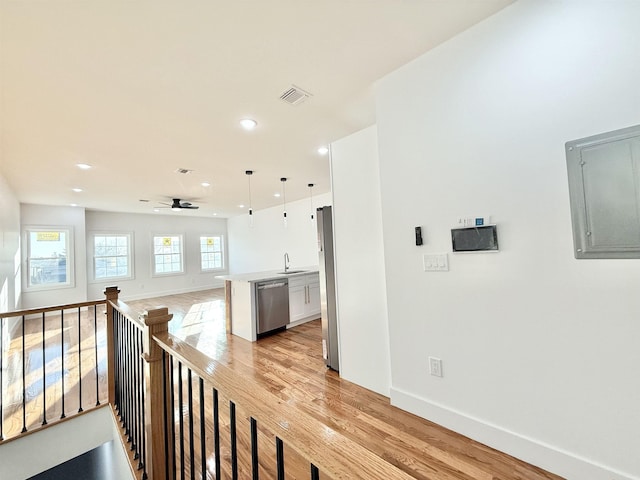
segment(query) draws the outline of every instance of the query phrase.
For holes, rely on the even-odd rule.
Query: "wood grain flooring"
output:
[[[57,311],[47,312],[45,316],[18,318],[18,324],[13,335],[9,336],[6,317],[2,353],[2,438],[9,439],[18,435],[24,430],[31,431],[63,417],[67,417],[81,410],[106,402],[106,347],[104,305],[89,308],[65,310],[63,316]]]
[[[170,324],[170,333],[243,378],[252,381],[256,388],[270,392],[291,408],[298,410],[357,443],[411,477],[422,480],[560,480],[556,476],[390,405],[389,399],[340,378],[337,373],[326,368],[322,359],[320,321],[314,321],[262,339],[254,343],[226,334],[225,327],[224,289],[213,290],[139,301],[128,303],[136,311],[164,305],[175,317]],[[239,454],[239,478],[251,478],[251,465],[248,450],[251,412],[246,412],[237,404],[238,442],[244,447]],[[260,468],[261,478],[275,478],[275,450],[272,433],[263,429],[259,432]],[[309,478],[309,464],[297,456],[293,448],[285,446],[285,454],[287,467],[286,478]],[[222,478],[230,478],[230,447],[227,437],[222,436]],[[220,392],[221,422],[228,429],[229,420],[228,399]],[[208,448],[206,455],[207,478],[213,478],[214,460]],[[183,407],[182,416],[185,443],[189,442],[187,407]],[[206,425],[206,444],[211,444],[213,429],[209,421]],[[201,459],[197,451],[193,467],[199,479]],[[205,399],[206,416],[212,409],[212,400],[208,390]],[[190,459],[185,458],[185,472],[191,472]],[[193,432],[194,442],[199,445],[200,432]],[[193,392],[198,392],[198,385],[195,377],[192,381]],[[180,471],[180,451],[177,447],[176,457]],[[193,414],[197,426],[199,415],[196,407]],[[183,396],[188,387],[183,378]],[[176,419],[179,429],[180,413]]]
[[[561,478],[476,442],[390,405],[389,399],[340,378],[337,373],[326,368],[322,359],[320,322],[313,321],[252,343],[226,333],[224,289],[206,291],[127,302],[133,311],[139,312],[165,305],[174,316],[169,327],[170,334],[256,387],[256,394],[267,391],[285,405],[355,442],[411,478],[423,480],[561,480]],[[41,319],[25,320],[26,382],[26,425],[30,431],[42,423],[43,415],[50,420],[62,415],[61,397],[62,379],[70,392],[65,397],[64,411],[68,414],[78,410],[81,401],[86,407],[106,398],[104,316],[98,315],[98,331],[94,330],[93,311],[86,316],[65,315],[65,320],[48,313],[43,336]],[[199,384],[196,375],[190,380],[195,401],[191,413],[186,403],[189,390],[187,372],[183,367],[182,391],[185,401],[182,410],[176,410],[174,417],[178,441],[175,453],[177,478],[202,478],[202,456],[199,452],[200,438]],[[18,335],[7,343],[3,359],[3,425],[5,438],[18,434],[23,425],[22,408],[22,337]],[[238,479],[251,478],[251,461],[249,449],[250,413],[238,404],[236,410],[238,441]],[[275,453],[274,434],[265,425],[258,425],[259,478],[275,478]],[[222,390],[219,397],[221,426],[224,433],[221,439],[221,479],[231,478],[231,447],[229,439],[229,399]],[[213,426],[210,420],[213,407],[213,393],[207,388],[204,393],[205,429],[204,478],[213,479],[216,465],[212,450]],[[286,479],[309,478],[309,465],[291,445],[285,445]],[[174,366],[174,395],[178,396],[178,362]],[[193,458],[188,454],[191,438],[196,446]],[[60,351],[65,353],[64,367],[59,361]],[[45,382],[41,381],[43,363],[46,367]],[[97,376],[95,348],[98,344]],[[331,478],[321,471],[320,479]]]

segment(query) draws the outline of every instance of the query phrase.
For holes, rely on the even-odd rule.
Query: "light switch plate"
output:
[[[424,271],[436,271],[443,272],[449,270],[448,261],[448,253],[443,253],[441,254],[423,254],[423,265]]]

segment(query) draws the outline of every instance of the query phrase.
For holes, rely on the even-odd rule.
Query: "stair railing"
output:
[[[286,471],[291,471],[296,478],[301,478],[305,470],[310,479],[367,479],[404,480],[412,477],[365,448],[271,393],[252,379],[239,375],[231,368],[210,358],[186,342],[169,333],[168,324],[172,316],[165,307],[148,311],[136,318],[126,305],[117,300],[117,292],[112,290],[109,302],[109,314],[113,324],[114,402],[132,436],[130,442],[140,450],[142,477],[154,480],[244,478],[274,478],[284,480]],[[139,366],[126,366],[123,353],[143,360],[144,382],[139,385]],[[126,403],[133,394],[133,406]],[[130,340],[128,336],[131,331],[135,340]],[[139,432],[147,434],[138,439]]]
[[[23,435],[108,401],[106,391],[102,386],[107,369],[104,329],[106,299],[0,313],[0,442]]]

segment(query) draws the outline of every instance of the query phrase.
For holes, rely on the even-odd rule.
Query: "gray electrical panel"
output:
[[[596,258],[640,258],[640,125],[568,142],[565,143],[572,218],[575,257],[579,259]]]

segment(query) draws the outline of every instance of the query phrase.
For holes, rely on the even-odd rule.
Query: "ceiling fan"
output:
[[[171,204],[165,203],[162,204],[165,205],[175,211],[178,211],[184,209],[197,209],[200,207],[192,204],[192,203],[185,201],[181,201],[181,199],[175,198],[173,198]]]

